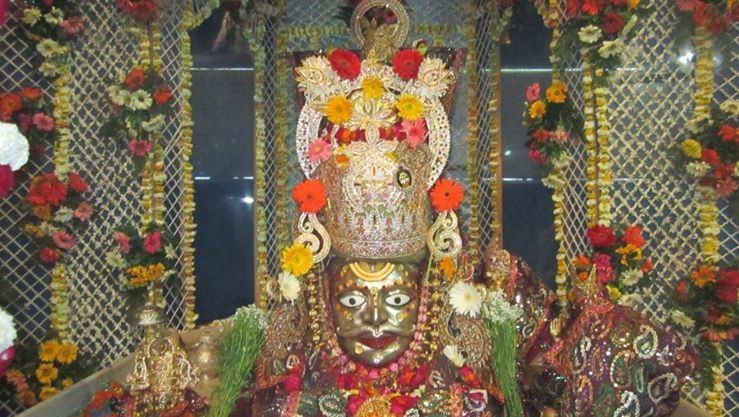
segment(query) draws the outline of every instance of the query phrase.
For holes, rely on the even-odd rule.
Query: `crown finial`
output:
[[[364,57],[382,62],[388,62],[394,54],[406,41],[409,30],[409,17],[403,5],[397,0],[364,0],[356,7],[351,19],[351,33],[354,40],[360,48]],[[394,23],[379,22],[375,19],[366,18],[367,13],[376,8],[382,8],[394,13],[395,19]]]

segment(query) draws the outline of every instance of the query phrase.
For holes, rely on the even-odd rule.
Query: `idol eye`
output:
[[[395,295],[390,295],[386,297],[385,302],[391,306],[400,307],[404,306],[409,303],[411,299],[408,295],[402,294],[393,294]]]
[[[365,303],[365,297],[361,295],[355,294],[344,295],[344,296],[340,297],[339,302],[344,306],[350,308],[355,308],[360,306]]]

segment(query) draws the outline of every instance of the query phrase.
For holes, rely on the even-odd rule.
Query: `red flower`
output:
[[[59,180],[54,173],[50,173],[40,175],[33,179],[27,197],[27,201],[32,205],[44,205],[48,204],[53,206],[57,206],[66,201],[68,189],[66,185]]]
[[[676,285],[675,289],[676,295],[677,293],[677,298],[681,301],[687,301],[688,299],[688,293],[687,295],[688,287],[688,283],[686,280],[682,280]]]
[[[544,129],[539,129],[532,134],[532,138],[536,141],[540,143],[544,143],[548,140],[550,135],[548,131]]]
[[[13,93],[0,96],[0,119],[4,121],[8,121],[13,114],[18,111],[22,108],[22,100],[20,95]]]
[[[458,209],[464,197],[464,190],[461,184],[451,179],[441,179],[434,185],[430,191],[431,204],[437,212],[453,211]]]
[[[324,208],[327,203],[327,194],[323,183],[319,180],[305,180],[295,187],[292,192],[292,197],[298,206],[300,211],[306,213],[318,213]]]
[[[610,3],[615,6],[623,6],[626,4],[626,0],[610,0]]]
[[[132,139],[129,143],[128,147],[131,152],[135,155],[139,157],[145,157],[152,149],[152,145],[149,141],[143,140]]]
[[[730,197],[738,188],[736,182],[732,178],[728,177],[717,181],[716,186],[716,191],[719,197],[726,198]]]
[[[72,248],[77,242],[76,238],[64,231],[60,230],[52,233],[52,239],[58,248],[61,249],[68,250]]]
[[[39,256],[42,262],[48,264],[55,264],[59,260],[61,256],[59,252],[52,248],[48,247],[44,247],[39,250]]]
[[[53,131],[55,124],[54,119],[50,116],[40,112],[37,113],[32,116],[33,125],[40,131],[45,132],[49,132]]]
[[[27,88],[23,88],[21,93],[24,99],[28,101],[34,102],[39,100],[40,99],[42,95],[42,91],[40,88],[30,87],[25,87]]]
[[[130,239],[125,233],[119,232],[114,232],[112,236],[115,241],[117,242],[120,252],[125,254],[129,253],[131,248],[130,245]]]
[[[696,6],[698,0],[676,0],[676,5],[678,9],[679,10],[685,12],[692,12]]]
[[[14,174],[12,170],[9,165],[0,165],[0,199],[5,198],[10,192],[14,186]]]
[[[370,396],[362,389],[358,394],[351,395],[347,400],[346,409],[350,416],[355,416],[358,410],[361,406]]]
[[[356,389],[358,386],[358,380],[356,374],[340,374],[337,379],[337,384],[340,389],[347,390]]]
[[[408,80],[416,78],[421,64],[424,58],[418,50],[414,49],[409,49],[405,50],[402,50],[396,53],[392,61],[392,65],[394,70],[399,77],[404,80]]]
[[[405,394],[401,394],[392,398],[390,402],[391,404],[391,412],[396,416],[403,417],[407,411],[415,406],[418,400],[418,399],[409,395]]]
[[[592,246],[597,249],[600,248],[607,248],[612,246],[616,242],[616,238],[615,234],[612,229],[606,226],[601,225],[597,225],[592,227],[587,231],[587,235],[590,241]]]
[[[170,87],[166,86],[161,86],[156,88],[153,97],[154,102],[160,105],[164,105],[171,99],[172,95],[172,91]]]
[[[300,374],[290,373],[283,379],[282,384],[283,389],[287,392],[296,392],[300,390],[302,385],[302,378]]]
[[[117,0],[117,4],[120,10],[124,13],[137,20],[144,22],[149,22],[155,18],[158,10],[158,7],[156,3],[150,0]]]
[[[651,272],[653,269],[654,265],[652,260],[651,259],[647,259],[642,265],[641,269],[645,274]]]
[[[527,155],[530,160],[535,163],[542,165],[546,164],[548,160],[546,155],[534,147],[530,147]]]
[[[738,296],[737,292],[739,289],[739,269],[728,269],[720,270],[718,276],[718,280],[714,287],[716,296],[720,300],[726,303],[736,303]]]
[[[603,32],[609,35],[615,35],[619,33],[626,23],[619,13],[610,12],[612,13],[607,13],[603,16],[601,25]]]
[[[79,174],[75,173],[71,173],[68,177],[68,184],[71,189],[76,192],[81,194],[87,192],[89,189],[89,185]]]
[[[711,149],[703,149],[701,155],[701,160],[711,165],[711,166],[715,166],[721,164],[721,160],[718,154],[715,150]]]
[[[739,141],[739,135],[737,135],[737,129],[732,126],[727,124],[723,124],[719,130],[718,135],[721,136],[724,142],[728,142]]]
[[[645,244],[645,240],[642,234],[642,229],[638,226],[630,226],[625,229],[622,239],[624,243],[634,246],[638,248],[642,248]]]
[[[153,255],[161,250],[162,246],[162,236],[160,231],[153,231],[146,236],[143,241],[143,247],[145,251]]]
[[[567,0],[566,7],[566,16],[569,18],[573,18],[577,16],[579,14],[581,5],[581,0]]]
[[[603,6],[604,0],[585,0],[582,6],[582,11],[586,14],[594,16],[599,14]]]
[[[472,369],[468,366],[462,366],[459,370],[463,383],[464,382],[469,386],[473,388],[480,388],[482,384],[477,376]]]
[[[359,76],[361,69],[361,62],[356,53],[343,49],[335,49],[328,57],[331,66],[340,78],[351,80],[355,79]]]
[[[593,256],[593,263],[596,269],[596,275],[599,282],[604,284],[609,282],[615,279],[615,273],[613,267],[611,263],[611,256],[604,254],[598,253]]]
[[[124,80],[124,84],[131,90],[136,90],[142,87],[146,81],[147,76],[145,72],[141,68],[135,67],[129,73]]]

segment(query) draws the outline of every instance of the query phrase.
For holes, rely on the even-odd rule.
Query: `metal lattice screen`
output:
[[[679,17],[673,1],[653,2],[655,10],[639,23],[635,38],[628,44],[622,68],[613,76],[609,114],[611,133],[614,183],[612,194],[614,221],[621,224],[641,224],[648,238],[648,249],[655,264],[656,278],[643,294],[642,301],[635,307],[659,321],[666,321],[666,302],[677,281],[688,276],[690,270],[698,261],[700,234],[694,182],[675,167],[672,161],[673,149],[685,135],[685,125],[692,118],[694,84],[693,67],[685,57],[684,45],[677,44]],[[573,148],[573,161],[567,172],[565,227],[565,246],[569,259],[587,251],[586,166],[587,156],[583,145]],[[727,98],[736,97],[739,86],[739,41],[736,24],[729,36],[731,40],[716,74],[716,101],[721,102]],[[727,416],[739,413],[739,389],[738,385],[739,347],[735,344],[724,348],[725,406]],[[732,261],[739,253],[739,229],[729,207],[723,206],[720,215],[722,261]],[[568,63],[564,78],[577,105],[582,109],[581,57],[575,53]],[[692,400],[700,404],[704,400],[698,389],[689,392]]]
[[[294,212],[289,190],[303,178],[294,149],[295,130],[299,111],[291,61],[294,53],[326,50],[333,47],[356,48],[343,21],[335,17],[346,2],[342,0],[284,0],[276,2],[275,8],[263,8],[266,14],[264,34],[260,34],[264,54],[263,95],[264,114],[262,121],[266,137],[262,144],[264,165],[256,180],[258,189],[263,186],[262,198],[257,198],[259,226],[271,232],[261,237],[266,264],[262,266],[262,273],[275,275],[279,270],[279,249],[290,240],[287,220]],[[475,65],[462,67],[458,78],[450,117],[452,136],[451,157],[446,174],[463,182],[470,191],[472,177],[479,189],[479,203],[475,209],[477,226],[472,224],[472,209],[468,206],[464,209],[463,228],[467,236],[471,227],[479,227],[479,246],[483,247],[494,239],[493,224],[497,216],[498,205],[490,188],[501,186],[493,181],[495,173],[490,162],[493,141],[498,139],[497,108],[489,104],[498,98],[498,72],[490,70],[498,61],[498,45],[493,35],[498,19],[495,1],[471,0],[447,3],[444,8],[438,7],[438,2],[430,0],[411,0],[406,2],[411,24],[407,45],[422,38],[431,47],[440,47],[463,51],[466,59],[471,57]],[[480,110],[474,125],[478,142],[469,150],[470,127],[469,112],[473,108]],[[278,115],[288,115],[280,120]]]
[[[97,358],[95,363],[99,370],[132,351],[140,337],[125,319],[125,304],[118,277],[105,262],[105,254],[111,247],[111,233],[117,225],[138,222],[140,191],[139,180],[133,174],[131,157],[119,145],[101,137],[99,131],[107,115],[107,86],[116,81],[138,58],[139,45],[112,1],[94,0],[82,8],[86,28],[85,35],[73,48],[72,99],[70,161],[73,169],[83,174],[91,184],[89,199],[95,208],[94,217],[88,225],[80,229],[77,244],[68,262],[70,297],[70,336],[83,353]],[[24,214],[22,207],[30,176],[54,169],[50,162],[28,164],[28,173],[8,198],[0,201],[0,244],[1,274],[22,297],[9,310],[16,318],[21,342],[33,344],[41,340],[49,329],[49,270],[38,263],[35,244],[22,232]],[[48,102],[54,92],[51,84],[35,71],[36,63],[35,46],[24,39],[18,22],[12,18],[0,30],[0,91],[10,91],[26,86],[42,86]],[[183,93],[174,87],[174,111],[166,126],[164,162],[167,179],[165,186],[165,225],[181,245],[184,236],[182,199],[184,191],[183,176],[184,163],[180,146]],[[179,86],[183,72],[181,57],[182,16],[185,2],[170,2],[170,6],[163,12],[159,26],[162,34],[161,51],[164,76],[172,86]],[[175,277],[166,288],[166,316],[170,326],[182,328],[186,322],[182,282]],[[12,415],[19,411],[4,394],[0,400],[0,415]],[[181,274],[183,266],[182,254],[179,250],[176,271]]]

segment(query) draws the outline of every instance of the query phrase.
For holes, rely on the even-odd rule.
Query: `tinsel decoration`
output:
[[[213,399],[207,417],[228,417],[232,412],[235,402],[241,394],[244,386],[249,385],[251,378],[251,372],[264,343],[267,320],[261,309],[251,306],[237,311],[233,319],[232,328],[225,333],[222,340],[220,355],[221,365],[219,373],[220,384],[213,394]]]

